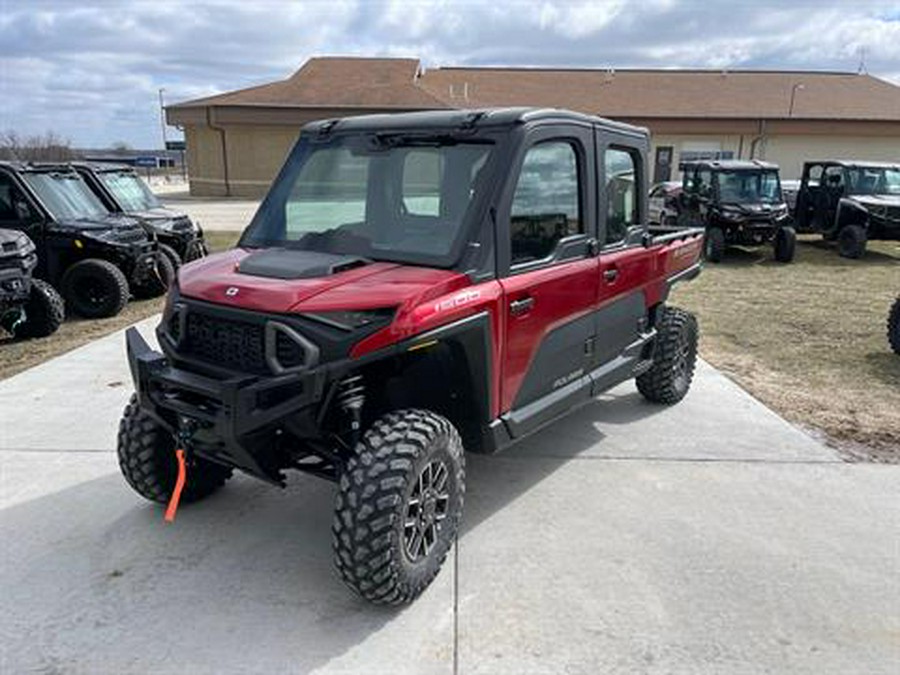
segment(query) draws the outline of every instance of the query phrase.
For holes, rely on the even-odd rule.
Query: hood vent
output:
[[[367,265],[369,261],[364,258],[309,251],[282,249],[269,249],[253,253],[239,262],[237,271],[242,274],[286,280],[325,277]]]

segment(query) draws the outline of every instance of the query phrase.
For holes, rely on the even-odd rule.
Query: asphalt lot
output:
[[[198,197],[192,196],[185,190],[159,191],[157,195],[164,204],[187,214],[197,223],[207,230],[242,231],[250,221],[259,205],[260,201],[237,198],[209,197]]]
[[[628,383],[499,456],[469,456],[466,510],[462,535],[435,584],[415,604],[402,610],[368,607],[343,588],[331,568],[330,545],[332,485],[309,476],[294,476],[285,491],[240,476],[209,500],[181,510],[175,525],[163,524],[161,510],[133,494],[118,474],[114,451],[116,420],[131,390],[119,332],[0,383],[0,542],[0,673],[277,673],[893,673],[900,661],[900,466],[849,464],[772,413],[710,367],[701,364],[693,391],[681,405],[665,409],[644,403]],[[140,324],[148,335],[155,318]]]

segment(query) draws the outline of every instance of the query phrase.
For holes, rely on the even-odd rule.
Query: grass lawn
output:
[[[842,259],[817,236],[802,236],[794,263],[783,265],[772,261],[771,249],[731,249],[723,264],[708,264],[698,279],[675,290],[673,302],[698,313],[701,330],[701,355],[787,419],[817,431],[849,458],[900,462],[900,357],[890,351],[885,333],[889,307],[900,292],[900,246],[895,242],[870,242],[866,256],[860,260]]]
[[[886,341],[886,319],[892,301],[900,292],[900,246],[895,242],[872,242],[864,260],[846,261],[814,236],[801,237],[795,262],[786,266],[773,261],[769,248],[754,250],[732,249],[723,263],[707,265],[699,280],[677,287],[672,301],[697,313],[701,327],[701,355],[786,418],[821,435],[852,459],[900,462],[900,357],[891,352]],[[0,378],[9,376],[160,311],[164,300],[160,299],[130,303],[120,316],[103,320],[68,320],[55,335],[39,340],[13,342],[0,337]],[[222,250],[236,243],[238,232],[207,232],[212,250]]]

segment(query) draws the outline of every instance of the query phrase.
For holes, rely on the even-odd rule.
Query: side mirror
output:
[[[14,208],[17,220],[27,222],[31,222],[35,219],[32,210],[27,202],[23,200],[16,200],[14,203]]]

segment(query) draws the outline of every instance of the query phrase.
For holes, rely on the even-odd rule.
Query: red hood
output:
[[[183,296],[222,305],[273,313],[368,309],[398,307],[409,310],[421,303],[470,285],[469,278],[456,272],[391,263],[378,262],[324,277],[288,280],[255,276],[237,272],[236,265],[250,253],[242,249],[235,249],[184,265],[179,272],[179,288]],[[225,293],[232,288],[238,289],[231,295]]]

